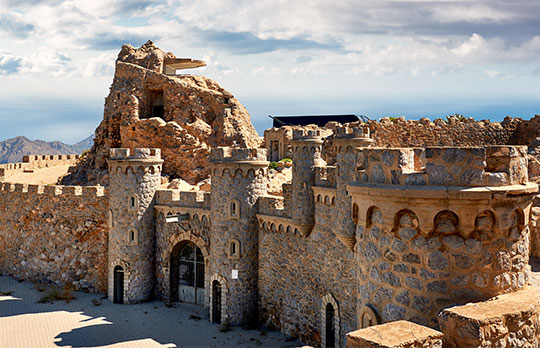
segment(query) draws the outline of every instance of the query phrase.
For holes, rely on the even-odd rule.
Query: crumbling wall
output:
[[[86,185],[99,183],[105,186],[108,182],[107,163],[109,148],[121,147],[128,148],[143,147],[160,148],[164,160],[163,175],[183,179],[191,184],[195,184],[209,177],[209,168],[208,159],[211,148],[222,146],[252,148],[259,148],[261,140],[252,125],[247,111],[230,92],[223,88],[214,81],[206,77],[186,75],[170,76],[163,74],[163,60],[175,56],[158,49],[151,41],[137,49],[125,44],[117,59],[114,79],[105,102],[104,117],[97,129],[92,150],[70,175],[64,177],[62,184],[81,184]]]
[[[0,274],[13,276],[19,279],[42,282],[51,282],[60,285],[70,284],[75,289],[87,289],[92,291],[105,292],[107,287],[107,218],[108,200],[103,187],[48,186],[1,183],[0,188]]]

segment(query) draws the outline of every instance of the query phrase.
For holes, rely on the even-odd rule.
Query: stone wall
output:
[[[360,168],[359,175],[359,181],[379,184],[425,186],[459,186],[463,187],[496,186],[523,184],[528,181],[527,170],[527,148],[523,146],[489,146],[485,147],[454,148],[438,147],[429,147],[424,149],[402,148],[397,149],[381,148],[366,148],[359,150],[357,161]]]
[[[33,170],[42,168],[69,165],[75,165],[80,157],[80,155],[24,155],[22,163],[14,163],[0,164],[0,180],[5,179],[14,174],[26,171],[32,172]]]
[[[432,121],[426,118],[419,120],[406,120],[402,118],[390,119],[385,117],[379,121],[369,121],[368,123],[375,146],[390,147],[415,147],[438,146],[471,146],[494,145],[507,145],[523,120],[519,119],[509,119],[501,123],[487,120],[477,121],[472,119],[460,120],[454,116],[447,121],[440,119]]]
[[[260,232],[259,284],[261,307],[261,318],[263,322],[286,333],[300,338],[306,342],[314,343],[322,340],[322,300],[325,295],[331,294],[339,305],[341,328],[341,340],[346,332],[355,328],[356,301],[354,280],[357,272],[356,267],[351,267],[354,263],[354,255],[346,250],[336,239],[326,239],[328,234],[315,229],[312,233],[310,239],[284,231],[266,229]]]
[[[80,155],[76,154],[71,154],[69,155],[29,155],[23,156],[23,163],[28,163],[28,166],[32,169],[38,169],[42,168],[58,166],[67,165],[75,165],[80,157]]]
[[[76,289],[87,289],[92,291],[105,292],[107,288],[107,220],[108,198],[105,190],[101,187],[48,186],[1,183],[0,188],[0,273],[29,281],[52,282],[60,286],[69,283]]]
[[[329,196],[326,204],[315,203],[316,226],[308,237],[303,237],[300,233],[277,224],[263,224],[259,231],[259,282],[261,318],[263,322],[287,334],[299,337],[305,342],[318,345],[322,340],[323,331],[323,297],[331,295],[339,306],[335,310],[339,310],[339,328],[337,335],[340,348],[345,342],[345,333],[357,328],[357,292],[356,282],[358,271],[355,255],[335,237],[332,231],[335,209]]]
[[[445,347],[468,348],[499,347],[538,347],[540,343],[540,296],[536,287],[527,289],[509,294],[501,295],[479,303],[471,303],[446,309],[439,313],[438,318],[441,332],[406,321],[398,321],[386,324],[378,325],[351,332],[347,336],[347,348],[354,348],[402,348]]]

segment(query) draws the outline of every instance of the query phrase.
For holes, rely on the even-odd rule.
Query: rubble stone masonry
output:
[[[60,286],[70,284],[75,289],[87,289],[92,291],[105,292],[107,288],[107,220],[108,198],[103,187],[53,186],[31,185],[0,183],[0,273],[29,281],[52,282]]]

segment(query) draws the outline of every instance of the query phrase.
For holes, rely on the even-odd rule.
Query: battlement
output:
[[[137,148],[133,149],[133,154],[131,154],[131,149],[127,148],[110,148],[109,159],[114,160],[137,160],[154,159],[158,160],[161,159],[161,149],[157,148]]]
[[[528,182],[527,162],[527,148],[523,146],[490,146],[486,147],[429,147],[424,149],[402,148],[363,148],[358,155],[358,178],[360,182],[391,185],[433,186],[476,187],[487,186],[502,186],[524,184]]]
[[[12,193],[25,193],[37,195],[51,196],[58,196],[69,197],[74,196],[97,197],[102,197],[107,195],[107,189],[102,186],[73,186],[51,185],[23,184],[15,183],[0,183],[0,194],[5,195]]]
[[[266,162],[267,158],[266,149],[254,148],[239,148],[221,147],[212,149],[210,162],[216,163],[237,162],[246,161]]]
[[[286,213],[284,209],[284,197],[279,197],[273,196],[267,195],[269,196],[260,196],[258,199],[258,206],[259,204],[258,213],[260,214],[272,216],[277,216],[284,217]]]
[[[370,129],[367,125],[363,127],[349,127],[345,126],[336,128],[335,133],[335,138],[342,138],[346,139],[351,138],[370,138]]]
[[[6,178],[14,174],[22,172],[32,172],[36,169],[67,165],[74,165],[81,156],[72,154],[70,155],[24,155],[22,162],[12,163],[0,164],[0,178]]]
[[[293,130],[293,140],[297,141],[312,140],[320,140],[321,138],[321,132],[320,130],[300,129],[297,129]]]
[[[201,191],[182,191],[171,189],[160,189],[156,191],[156,205],[182,207],[186,207],[201,208],[208,209],[210,206],[210,193]]]
[[[336,178],[337,174],[337,166],[324,166],[322,167],[315,167],[315,186],[326,187],[336,187],[337,182]]]
[[[68,155],[27,155],[23,156],[22,162],[31,164],[35,168],[49,167],[52,166],[68,164],[74,164],[80,157],[80,155],[74,154],[70,154]]]

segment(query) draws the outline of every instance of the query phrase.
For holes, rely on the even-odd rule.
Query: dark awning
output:
[[[279,128],[279,127],[287,125],[292,126],[303,126],[311,124],[314,124],[322,127],[331,121],[338,122],[342,124],[359,121],[359,116],[352,114],[347,115],[314,115],[292,116],[275,116],[269,115],[269,117],[273,119],[273,127]]]

